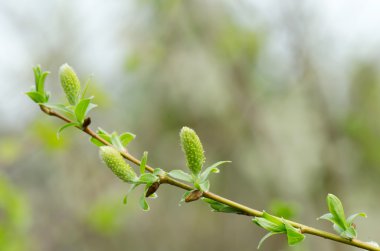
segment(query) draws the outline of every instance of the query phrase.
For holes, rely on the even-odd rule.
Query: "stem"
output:
[[[301,233],[308,234],[320,237],[345,244],[357,247],[363,249],[373,251],[380,251],[380,248],[372,245],[368,243],[355,239],[347,239],[335,234],[321,230],[311,227],[295,222],[287,220],[293,227],[300,229]],[[203,192],[202,196],[216,201],[234,208],[238,209],[244,213],[242,214],[249,216],[262,217],[263,212],[246,206],[213,193],[211,192]],[[165,184],[169,184],[185,190],[193,190],[193,187],[167,176],[160,176],[160,183]],[[64,116],[49,108],[43,105],[40,105],[40,109],[49,116],[53,116],[59,118],[67,123],[71,123],[72,121]],[[94,138],[106,145],[111,145],[92,130],[88,127],[83,128],[77,127],[79,129]],[[140,165],[140,160],[136,158],[127,152],[120,152],[123,157],[136,165]],[[154,168],[147,165],[146,168],[149,172],[153,172]]]

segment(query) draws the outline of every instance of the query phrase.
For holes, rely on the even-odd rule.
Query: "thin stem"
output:
[[[291,225],[295,227],[300,229],[301,233],[308,234],[320,237],[334,241],[357,247],[363,249],[373,251],[380,251],[380,248],[372,245],[368,243],[355,239],[347,239],[335,234],[321,230],[311,227],[295,222],[287,220]],[[213,193],[211,192],[203,192],[203,197],[211,199],[218,202],[229,206],[239,210],[245,215],[250,216],[262,217],[263,212],[246,206]],[[160,183],[165,184],[169,184],[185,190],[193,190],[193,187],[167,176],[160,176]],[[71,120],[53,110],[45,106],[40,105],[41,110],[48,115],[56,117],[68,123],[72,122]],[[87,126],[86,128],[76,127],[79,129],[106,145],[112,145],[102,138],[96,133]],[[120,152],[123,157],[136,165],[140,165],[140,161],[132,155],[127,152]],[[146,168],[149,172],[153,172],[154,168],[147,165]]]

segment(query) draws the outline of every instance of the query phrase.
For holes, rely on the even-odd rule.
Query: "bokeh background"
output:
[[[378,1],[339,0],[333,1],[270,1],[248,0],[231,1],[139,0],[132,1],[71,0],[51,1],[1,0],[0,8],[0,251],[151,250],[255,250],[259,240],[266,232],[252,224],[248,217],[212,213],[201,201],[177,207],[182,191],[168,186],[159,189],[159,199],[151,201],[151,211],[142,213],[137,204],[139,192],[131,196],[128,206],[121,203],[129,185],[121,183],[100,161],[96,147],[89,143],[88,137],[75,130],[66,130],[60,140],[56,140],[56,131],[62,123],[43,114],[24,94],[33,84],[32,65],[41,64],[43,69],[52,71],[47,80],[47,89],[52,92],[52,102],[64,102],[57,75],[59,66],[66,62],[73,66],[84,83],[93,74],[93,81],[89,89],[99,107],[92,112],[93,127],[101,127],[109,131],[129,131],[138,135],[128,150],[137,156],[149,150],[149,164],[167,170],[184,168],[184,158],[179,146],[178,132],[184,124],[195,129],[203,141],[208,164],[220,160],[233,160],[232,164],[222,168],[222,173],[212,178],[212,191],[260,210],[264,209],[325,230],[332,230],[330,224],[314,220],[327,211],[325,200],[327,193],[334,193],[342,199],[347,213],[365,211],[370,218],[356,221],[360,239],[380,241],[379,227],[380,133],[380,32],[380,5]],[[352,250],[356,249],[309,236],[300,246],[288,248],[283,237],[275,236],[264,243],[261,250]]]

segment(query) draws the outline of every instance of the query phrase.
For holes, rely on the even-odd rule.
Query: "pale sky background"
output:
[[[58,47],[62,46],[61,27],[59,16],[69,19],[67,25],[76,25],[78,31],[70,37],[65,37],[65,52],[68,51],[67,61],[75,56],[76,60],[75,64],[80,65],[82,72],[96,73],[97,78],[108,83],[119,81],[113,76],[120,76],[123,70],[124,50],[128,42],[124,37],[121,44],[119,35],[121,29],[125,29],[125,23],[132,28],[139,20],[141,13],[134,12],[134,6],[128,1],[75,0],[56,1],[36,0],[32,1],[24,0],[0,0],[0,90],[1,95],[0,110],[2,126],[6,128],[15,125],[16,120],[21,118],[14,113],[27,117],[33,117],[22,111],[31,105],[30,101],[23,94],[32,85],[33,78],[31,67],[40,63],[39,58],[46,51],[59,51]],[[301,1],[303,7],[313,14],[314,25],[321,34],[321,43],[332,43],[334,50],[327,56],[327,66],[333,61],[335,67],[344,74],[345,59],[349,57],[370,57],[376,59],[380,56],[380,34],[379,30],[380,18],[380,1],[374,0],[361,1],[357,0],[284,1],[241,0],[229,4],[236,9],[236,13],[242,16],[242,20],[250,20],[244,11],[246,7],[254,9],[262,25],[274,28],[271,35],[281,34],[281,24],[282,20],[279,10],[284,7],[297,9]],[[344,79],[336,83],[337,88],[344,88]],[[81,48],[79,55],[75,48]],[[48,69],[53,72],[58,69]],[[99,65],[100,58],[103,64]]]

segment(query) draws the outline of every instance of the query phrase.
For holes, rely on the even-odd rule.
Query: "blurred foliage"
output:
[[[27,202],[23,196],[17,189],[10,184],[8,180],[1,176],[0,177],[0,244],[1,250],[8,251],[22,251],[27,249],[28,245],[28,237],[27,232],[29,224],[30,218]]]

